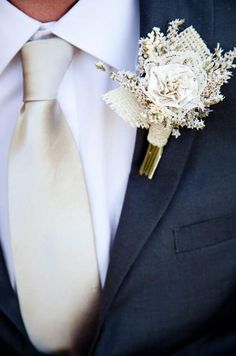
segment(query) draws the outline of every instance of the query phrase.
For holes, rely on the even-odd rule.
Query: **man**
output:
[[[235,45],[236,19],[236,6],[233,0],[199,1],[130,0],[125,2],[103,0],[57,1],[0,1],[0,42],[1,46],[0,71],[1,197],[1,238],[2,252],[0,262],[0,349],[2,355],[32,355],[66,353],[103,355],[234,355],[236,351],[236,284],[235,280],[236,262],[236,186],[235,181],[236,171],[235,76],[224,89],[225,100],[212,112],[204,130],[195,134],[194,130],[184,130],[178,140],[171,138],[166,148],[157,172],[151,181],[139,175],[138,171],[146,149],[146,131],[129,128],[104,105],[100,96],[113,86],[103,73],[97,72],[94,65],[99,59],[112,68],[135,70],[138,36],[145,36],[155,25],[165,30],[168,22],[176,18],[185,18],[188,26],[193,25],[212,50],[218,41],[226,51]],[[36,188],[37,199],[33,199],[34,188],[41,171],[34,178],[34,173],[43,162],[35,164],[35,157],[25,169],[20,165],[16,171],[16,162],[25,163],[20,153],[28,154],[28,150],[18,149],[25,146],[28,133],[35,132],[33,144],[41,133],[39,110],[33,111],[37,120],[31,125],[26,121],[27,109],[43,104],[51,114],[49,101],[56,105],[54,97],[29,98],[27,80],[32,65],[29,53],[33,47],[37,69],[32,74],[40,73],[43,90],[40,95],[47,91],[45,75],[40,66],[48,57],[37,52],[43,41],[50,40],[51,48],[55,45],[56,58],[51,51],[49,57],[55,61],[60,57],[56,52],[61,44],[64,51],[70,53],[73,45],[73,57],[58,92],[58,101],[75,139],[82,163],[91,211],[100,288],[97,288],[96,270],[91,279],[99,303],[91,304],[89,292],[80,300],[80,291],[95,260],[89,253],[85,266],[81,266],[82,255],[70,266],[74,251],[81,250],[75,238],[71,251],[70,226],[65,240],[51,240],[51,233],[42,243],[40,239],[46,223],[52,229],[58,224],[61,230],[70,216],[67,204],[56,206],[53,199],[44,199],[45,204],[41,205],[41,196]],[[61,215],[51,224],[47,220],[51,206]],[[19,123],[23,121],[23,131],[18,130],[18,118],[23,94],[24,105]],[[47,137],[61,131],[48,125],[44,133]],[[68,148],[63,144],[59,162],[63,162],[63,154]],[[81,316],[87,307],[89,312],[81,325]],[[88,226],[91,222],[86,214],[82,225]],[[30,207],[34,207],[26,220],[24,213]],[[44,161],[54,152],[49,146]],[[32,230],[38,219],[38,214],[42,219],[36,229]],[[48,77],[53,68],[53,61],[46,72]],[[40,206],[48,212],[45,217],[40,210]],[[19,226],[25,234],[19,236]],[[71,330],[75,333],[72,343]],[[88,206],[84,197],[84,209]],[[34,240],[40,241],[35,248]]]

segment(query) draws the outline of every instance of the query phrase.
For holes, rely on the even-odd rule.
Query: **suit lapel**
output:
[[[152,180],[139,176],[138,169],[145,152],[143,141],[144,132],[138,130],[135,154],[134,158],[132,171],[129,180],[126,195],[118,228],[114,244],[112,250],[111,258],[104,291],[103,316],[105,314],[126,275],[163,215],[169,204],[177,188],[190,152],[194,136],[194,131],[182,133],[181,140],[171,139],[164,153],[155,176]]]
[[[195,135],[195,130],[183,130],[181,136],[178,140],[174,138],[170,138],[169,142],[165,149],[156,173],[152,181],[138,175],[138,171],[147,147],[146,138],[147,133],[143,130],[138,130],[137,134],[136,143],[131,172],[129,180],[125,199],[117,232],[112,250],[109,268],[104,289],[100,322],[97,337],[99,333],[113,299],[118,291],[125,277],[166,210],[172,199],[178,186],[186,164]],[[150,31],[152,27],[157,26],[165,30],[168,22],[176,18],[185,18],[187,27],[192,24],[200,33],[207,42],[211,45],[212,35],[213,31],[212,25],[213,21],[212,0],[208,1],[204,0],[204,6],[197,1],[181,0],[171,1],[173,0],[148,0],[150,1],[140,0],[140,12],[141,36],[145,36]]]

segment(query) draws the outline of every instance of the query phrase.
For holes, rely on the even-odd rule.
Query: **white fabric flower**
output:
[[[147,85],[144,91],[150,100],[156,105],[160,107],[166,107],[170,109],[173,108],[185,110],[190,110],[201,105],[200,95],[201,87],[196,75],[187,65],[179,64],[170,64],[158,66],[153,63],[149,63],[146,67],[146,76],[145,80]]]

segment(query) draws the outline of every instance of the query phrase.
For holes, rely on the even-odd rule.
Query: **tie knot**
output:
[[[73,46],[67,42],[59,38],[52,38],[43,40],[29,42],[24,45],[21,51],[22,62],[24,83],[24,102],[31,101],[48,100],[52,100],[56,98],[59,85],[72,59],[73,53]]]

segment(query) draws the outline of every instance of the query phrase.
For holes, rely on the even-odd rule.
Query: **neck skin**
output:
[[[32,1],[26,0],[10,0],[11,3],[16,7],[29,16],[41,22],[47,22],[56,21],[66,13],[78,0],[36,0]]]

